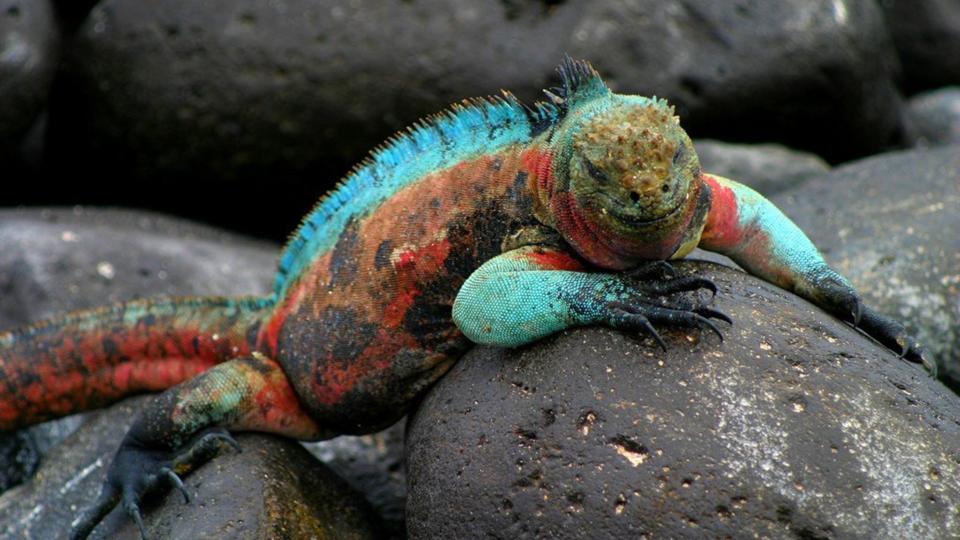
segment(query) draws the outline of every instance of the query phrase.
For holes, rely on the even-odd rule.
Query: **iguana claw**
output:
[[[165,481],[180,492],[186,504],[190,502],[190,496],[184,484],[174,470],[190,470],[213,457],[218,451],[222,442],[240,452],[239,443],[223,428],[212,428],[202,433],[182,451],[174,452],[146,448],[136,443],[125,439],[118,450],[97,500],[76,523],[70,536],[71,540],[81,540],[86,538],[103,518],[122,500],[123,509],[137,525],[142,540],[147,540],[146,529],[139,504],[143,496],[162,487]]]
[[[863,306],[860,323],[857,328],[897,354],[900,358],[909,362],[921,364],[931,376],[936,377],[938,371],[936,363],[925,357],[921,346],[911,338],[905,328],[899,323],[877,312],[868,306]]]
[[[189,494],[184,484],[178,475],[173,470],[168,467],[164,467],[160,471],[169,481],[183,496],[185,504],[189,504],[190,500]]]

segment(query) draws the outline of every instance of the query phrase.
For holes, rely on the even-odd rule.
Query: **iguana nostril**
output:
[[[640,199],[640,196],[638,192],[632,191],[630,194],[630,198],[633,203],[638,203]]]

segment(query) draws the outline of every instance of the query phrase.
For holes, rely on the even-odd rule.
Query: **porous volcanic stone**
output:
[[[828,171],[830,167],[825,161],[813,154],[792,150],[777,144],[738,144],[712,140],[696,140],[695,145],[703,170],[735,180],[751,187],[764,195],[777,193],[798,185],[811,176],[818,176]]]
[[[29,130],[46,104],[50,85],[58,58],[57,42],[58,38],[54,22],[52,7],[48,0],[0,0],[0,164],[5,165],[13,156]]]
[[[901,321],[925,346],[930,357],[938,362],[945,380],[956,389],[960,389],[960,232],[960,147],[950,146],[937,149],[907,151],[878,156],[838,168],[822,177],[811,179],[798,188],[773,197],[773,201],[797,222],[823,252],[827,260],[851,280],[868,303]]]
[[[143,185],[151,186],[149,204],[224,223],[241,230],[282,235],[293,226],[312,201],[389,134],[458,100],[508,89],[527,101],[541,97],[540,89],[557,83],[554,70],[564,53],[593,61],[616,91],[668,97],[677,104],[686,125],[698,134],[727,139],[783,142],[836,160],[878,151],[899,137],[901,104],[892,81],[897,61],[875,0],[753,2],[678,1],[510,2],[483,0],[384,2],[373,0],[333,3],[298,0],[265,3],[249,0],[143,2],[138,0],[103,0],[93,10],[70,43],[50,116],[50,163],[66,172],[89,171],[98,178],[97,189],[69,184],[57,187],[84,202],[121,201],[142,204]]]
[[[615,88],[628,92],[663,96],[678,104],[685,126],[697,137],[760,142],[776,141],[794,148],[810,150],[833,161],[875,152],[900,138],[901,101],[891,79],[899,68],[879,6],[872,0],[840,0],[833,2],[736,0],[724,3],[709,0],[667,1],[649,0],[637,2],[618,1],[594,2],[580,14],[571,33],[570,53],[593,59]],[[579,4],[565,3],[571,9],[581,9]]]
[[[183,479],[193,502],[185,505],[180,493],[174,491],[150,499],[142,506],[149,538],[220,538],[243,539],[280,538],[321,538],[368,539],[379,538],[377,517],[364,499],[296,442],[272,436],[245,434],[237,437],[243,451],[238,454],[228,450]],[[74,519],[95,499],[105,475],[109,459],[144,398],[121,403],[98,415],[50,455],[31,483],[15,488],[0,496],[0,537],[42,540],[66,538]],[[139,539],[136,526],[118,506],[90,536],[94,539]]]
[[[406,478],[404,464],[404,445],[406,417],[391,427],[374,434],[359,436],[343,436],[315,443],[305,443],[305,447],[351,485],[357,491],[363,493],[383,521],[385,532],[392,538],[405,538]]]
[[[408,431],[408,531],[411,538],[742,538],[746,537],[851,538],[949,538],[960,534],[960,403],[955,395],[914,365],[905,362],[803,300],[741,272],[706,263],[685,263],[677,267],[717,281],[720,288],[715,305],[735,320],[722,343],[710,332],[661,329],[669,349],[663,353],[649,338],[635,339],[602,327],[569,331],[521,350],[476,348],[433,388],[415,414]]]
[[[903,69],[903,86],[910,91],[920,90],[960,84],[960,42],[960,4],[955,0],[882,0],[878,3],[883,8]]]

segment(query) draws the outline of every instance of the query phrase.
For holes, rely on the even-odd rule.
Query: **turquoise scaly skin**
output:
[[[308,215],[283,251],[273,294],[264,298],[191,298],[137,301],[68,315],[0,335],[0,429],[8,430],[109,403],[136,392],[164,390],[139,416],[119,447],[98,500],[77,522],[73,537],[83,538],[119,503],[145,533],[138,502],[145,492],[172,486],[187,495],[179,476],[208,458],[221,443],[235,444],[228,430],[259,430],[307,440],[374,431],[394,421],[475,342],[516,347],[573,326],[595,324],[648,334],[665,348],[654,324],[702,328],[722,336],[714,321],[730,319],[682,293],[717,287],[701,277],[673,277],[667,260],[683,257],[698,245],[729,255],[749,272],[809,299],[831,313],[852,322],[912,362],[926,362],[901,325],[864,306],[851,284],[829,267],[803,233],[764,198],[736,182],[702,173],[692,143],[663,99],[613,94],[589,64],[566,59],[559,68],[563,86],[546,92],[550,101],[527,107],[511,96],[466,101],[419,123],[377,149]]]

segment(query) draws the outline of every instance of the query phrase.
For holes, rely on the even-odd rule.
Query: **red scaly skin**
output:
[[[266,351],[275,351],[307,408],[325,424],[348,432],[365,431],[396,419],[415,395],[441,375],[470,344],[451,321],[449,312],[461,284],[479,265],[500,252],[502,239],[512,230],[531,223],[529,184],[540,178],[529,168],[541,163],[517,147],[492,156],[482,156],[435,173],[399,191],[372,214],[352,223],[337,246],[312,264],[265,327],[260,340]]]

